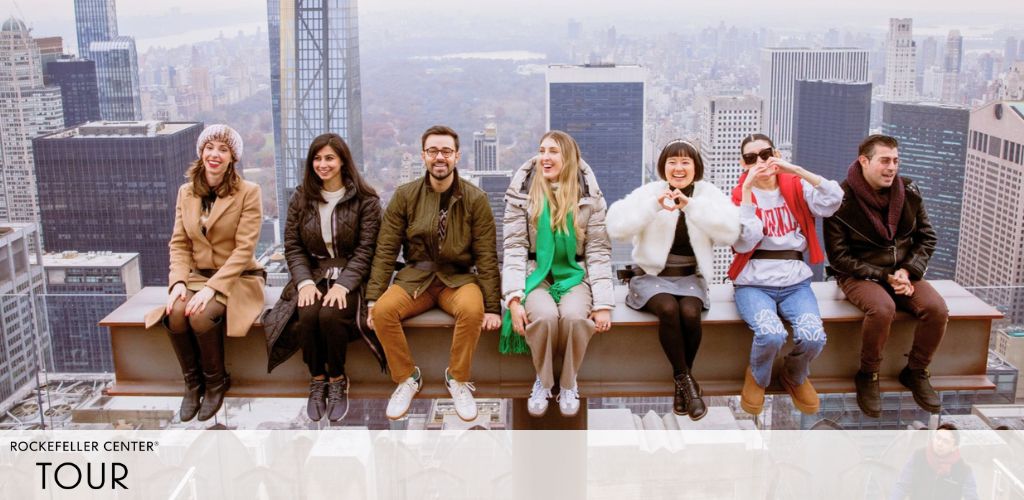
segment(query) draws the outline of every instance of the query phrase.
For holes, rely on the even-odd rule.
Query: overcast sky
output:
[[[522,22],[527,14],[540,22],[564,25],[566,19],[573,17],[583,22],[586,27],[617,24],[624,35],[641,28],[650,20],[658,20],[657,31],[663,31],[668,26],[704,25],[721,21],[742,26],[770,25],[778,29],[823,30],[832,27],[843,29],[860,28],[866,31],[885,30],[889,17],[914,17],[916,32],[925,33],[930,28],[937,33],[956,26],[966,32],[992,30],[1002,27],[1024,31],[1024,9],[1021,0],[899,0],[861,0],[842,2],[782,0],[715,0],[708,2],[660,0],[568,0],[553,2],[549,0],[487,1],[445,0],[367,0],[359,3],[360,15],[385,20],[392,16],[441,20],[447,16],[462,18],[479,18],[481,23],[502,23],[512,16]],[[131,32],[125,28],[145,25],[145,17],[165,15],[176,9],[181,16],[196,16],[196,23],[205,28],[219,25],[233,30],[244,24],[255,25],[266,21],[266,0],[119,0],[117,5],[121,32],[139,39],[156,36],[166,37],[168,33],[159,34]],[[75,43],[73,0],[0,0],[2,18],[11,15],[24,19],[33,30],[33,36],[63,36],[72,49]],[[438,22],[423,28],[444,30],[445,22]]]

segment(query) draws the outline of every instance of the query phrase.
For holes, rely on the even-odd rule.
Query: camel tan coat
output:
[[[184,282],[192,291],[208,286],[216,291],[218,299],[225,302],[227,335],[233,337],[245,337],[254,322],[264,311],[264,278],[252,275],[242,276],[243,271],[261,269],[254,256],[262,221],[261,189],[257,184],[243,180],[240,187],[233,195],[217,199],[207,221],[207,233],[203,234],[200,225],[201,199],[192,193],[191,182],[179,187],[173,233],[169,243],[170,255],[169,289],[179,282]],[[160,323],[166,309],[162,306],[149,312],[144,320],[148,328]],[[218,269],[216,273],[208,279],[196,273],[196,269]]]

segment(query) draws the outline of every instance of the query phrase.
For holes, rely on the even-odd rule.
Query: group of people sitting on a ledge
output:
[[[742,174],[729,196],[706,180],[700,149],[686,140],[671,141],[659,153],[656,179],[608,206],[594,174],[571,135],[555,130],[541,136],[537,154],[516,170],[505,196],[503,265],[500,271],[496,248],[496,225],[486,193],[457,174],[461,154],[458,134],[446,126],[433,126],[421,138],[425,176],[398,187],[383,213],[377,192],[364,181],[345,141],[336,134],[322,134],[310,144],[302,180],[289,203],[285,228],[285,255],[291,277],[277,304],[261,319],[268,336],[270,370],[301,349],[311,377],[307,413],[311,420],[341,421],[348,411],[347,344],[362,340],[397,385],[385,410],[390,420],[404,417],[423,382],[401,323],[436,306],[454,316],[450,359],[443,377],[458,416],[468,422],[477,418],[471,367],[481,330],[500,330],[499,351],[531,356],[537,375],[526,405],[531,416],[544,416],[553,396],[562,415],[573,416],[581,409],[577,376],[593,334],[609,330],[615,301],[611,255],[612,239],[632,241],[634,266],[618,277],[629,282],[625,306],[657,315],[660,342],[672,368],[675,413],[699,421],[708,411],[693,372],[701,341],[701,314],[711,306],[708,289],[715,245],[731,246],[735,254],[729,273],[739,314],[754,334],[741,397],[741,408],[755,416],[762,411],[774,361],[788,338],[783,320],[793,329],[793,343],[776,378],[802,413],[815,414],[820,400],[808,377],[811,364],[826,345],[826,335],[811,285],[811,265],[823,262],[825,254],[845,296],[865,313],[860,368],[855,377],[858,405],[868,417],[881,415],[878,371],[896,309],[907,310],[919,319],[907,365],[898,377],[925,411],[939,413],[940,399],[929,383],[928,366],[944,334],[948,313],[945,302],[923,278],[936,241],[917,185],[899,175],[898,141],[880,134],[865,138],[841,185],[783,159],[769,137],[758,133],[745,137],[739,146]],[[180,410],[181,421],[215,416],[231,383],[224,362],[224,336],[244,336],[263,312],[265,272],[253,257],[262,221],[260,186],[242,179],[236,167],[244,152],[241,136],[227,125],[212,125],[199,135],[196,159],[179,190],[170,253],[169,293],[166,305],[147,314],[146,327],[162,324],[180,364],[187,388]],[[824,218],[824,250],[820,246],[814,219]]]

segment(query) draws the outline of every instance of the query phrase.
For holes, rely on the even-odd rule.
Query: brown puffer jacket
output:
[[[485,312],[500,314],[500,279],[497,257],[495,220],[486,194],[479,188],[459,178],[457,169],[453,174],[455,187],[449,206],[446,239],[439,245],[438,234],[439,206],[441,195],[432,189],[427,176],[398,187],[385,211],[366,293],[366,300],[377,300],[389,286],[400,249],[406,264],[394,277],[394,283],[414,297],[423,291],[436,275],[446,286],[455,288],[471,283],[477,283],[483,293]],[[416,264],[433,263],[437,270],[425,270]]]
[[[584,281],[591,287],[594,307],[609,309],[615,307],[611,262],[612,243],[607,233],[605,218],[607,206],[592,169],[581,160],[579,179],[581,196],[578,205],[578,225],[584,229],[583,237],[577,238],[576,254],[583,262],[586,273]],[[514,296],[521,296],[525,288],[526,278],[536,267],[536,261],[528,257],[536,251],[536,227],[529,224],[529,187],[535,171],[536,156],[523,164],[515,174],[505,195],[506,206],[504,220],[504,258],[502,282],[503,299],[507,301]]]

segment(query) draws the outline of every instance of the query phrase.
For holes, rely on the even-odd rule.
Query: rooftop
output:
[[[45,268],[68,267],[111,267],[120,268],[133,259],[136,259],[140,254],[136,252],[122,253],[115,253],[110,251],[92,252],[65,251],[45,254],[43,257],[43,264]]]
[[[98,138],[148,138],[173,135],[196,125],[201,125],[201,122],[168,122],[149,120],[145,121],[95,121],[71,128],[42,137],[43,140],[77,138],[93,139]]]

